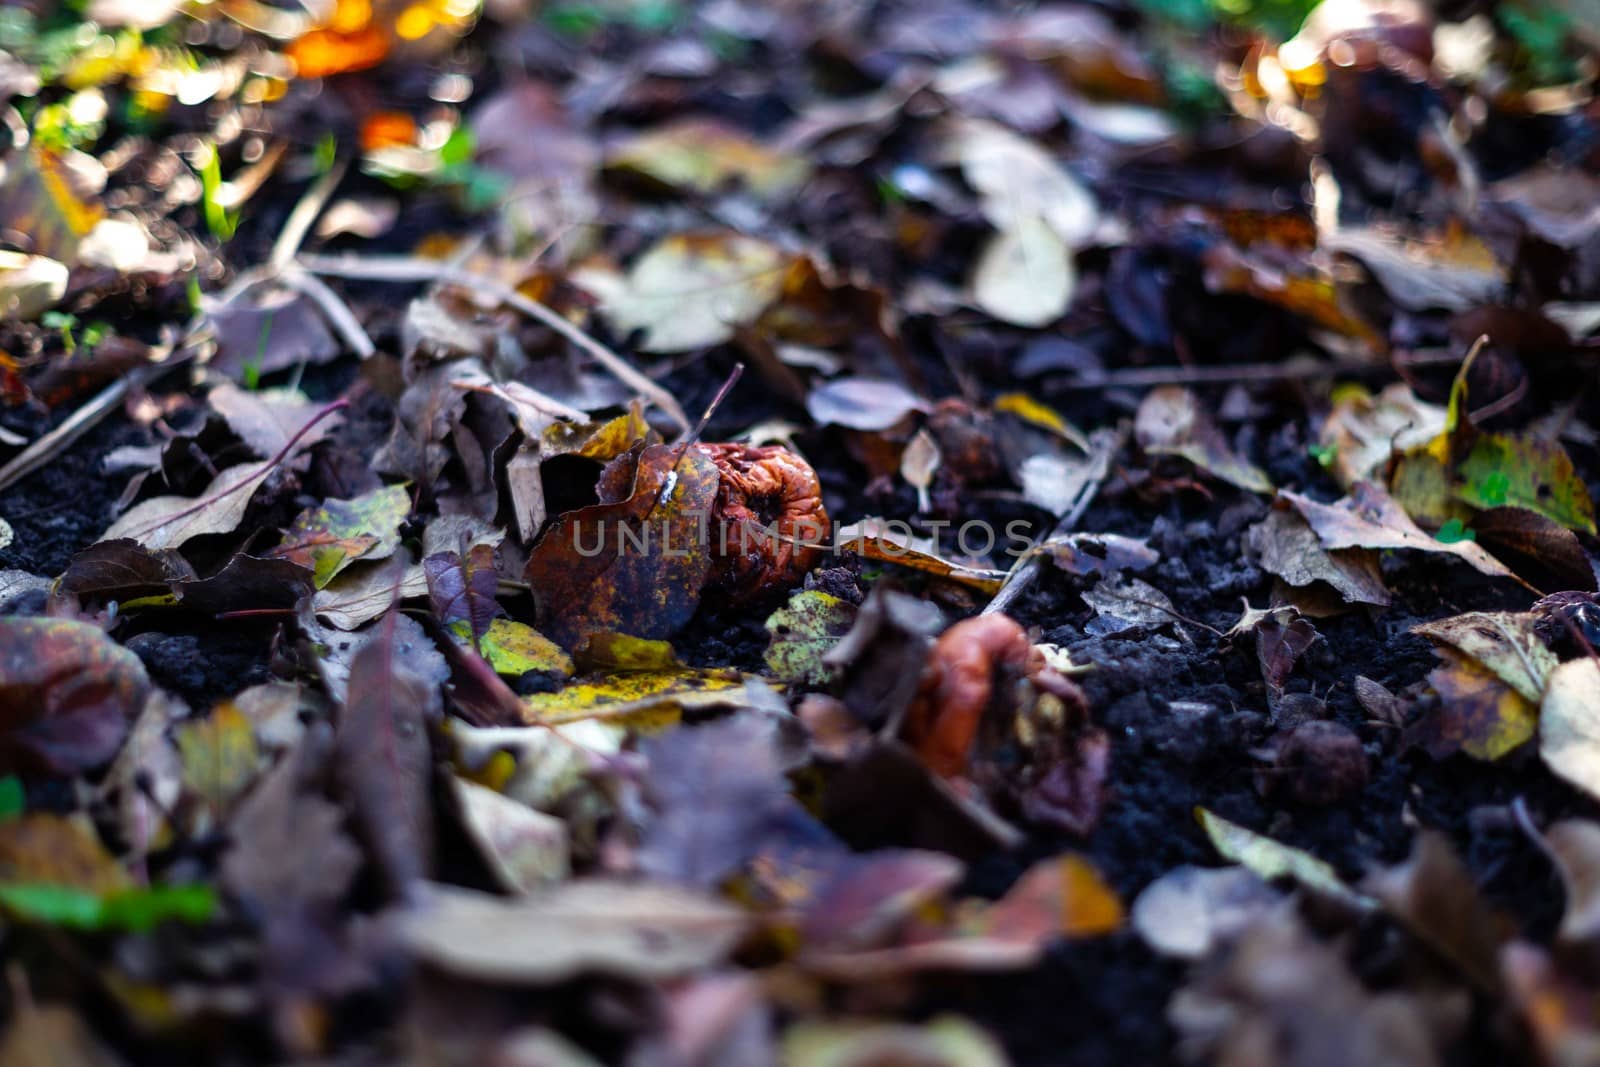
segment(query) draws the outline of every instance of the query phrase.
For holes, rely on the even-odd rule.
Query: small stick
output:
[[[338,159],[307,191],[293,208],[271,250],[267,263],[269,270],[276,272],[289,265],[299,250],[307,234],[346,172],[348,159]]]
[[[427,282],[446,283],[484,293],[545,325],[590,355],[615,377],[653,402],[684,432],[690,431],[692,424],[675,398],[657,383],[645,375],[620,355],[600,343],[547,306],[488,276],[453,266],[412,257],[386,256],[362,258],[307,255],[297,260],[309,272],[320,275],[390,282]]]
[[[340,333],[347,345],[364,361],[376,353],[376,346],[348,305],[325,283],[315,275],[292,265],[284,273],[284,281],[313,300],[317,304],[336,331]]]
[[[1123,441],[1122,432],[1102,430],[1091,435],[1091,448],[1085,480],[1051,532],[1016,562],[999,590],[980,614],[985,615],[1005,612],[1036,579],[1042,565],[1042,553],[1035,550],[1051,538],[1067,535],[1072,531],[1095,496],[1110,471],[1111,462]]]
[[[1060,388],[1075,390],[1114,388],[1141,388],[1165,385],[1190,385],[1223,384],[1330,378],[1346,375],[1388,373],[1393,370],[1387,362],[1343,360],[1301,366],[1275,363],[1235,364],[1216,366],[1166,366],[1126,368],[1087,374],[1059,383]]]
[[[39,438],[0,468],[0,491],[5,489],[49,462],[100,421],[123,400],[130,391],[143,386],[175,364],[147,364],[136,368],[109,384],[55,428]]]

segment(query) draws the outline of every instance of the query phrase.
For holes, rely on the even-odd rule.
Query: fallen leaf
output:
[[[597,294],[604,312],[620,333],[643,330],[642,350],[654,352],[677,352],[708,347],[732,340],[737,327],[753,322],[778,296],[792,258],[775,246],[731,231],[668,236],[644,252],[622,276],[591,269],[575,271],[573,282]]]
[[[837,1022],[803,1021],[790,1025],[782,1038],[782,1062],[790,1067],[849,1067],[870,1064],[916,1064],[920,1067],[1004,1067],[1008,1062],[1003,1048],[990,1034],[966,1019],[946,1015],[921,1024],[851,1020]]]
[[[545,885],[565,881],[571,874],[566,822],[477,784],[452,775],[450,784],[461,822],[501,887],[513,893],[529,893]]]
[[[1351,487],[1350,495],[1331,505],[1322,504],[1288,490],[1281,490],[1278,495],[1293,505],[1310,525],[1324,548],[1331,550],[1353,548],[1386,549],[1405,549],[1452,554],[1462,559],[1482,573],[1499,577],[1515,577],[1508,569],[1472,541],[1443,542],[1425,534],[1380,486],[1370,482],[1359,482]]]
[[[206,718],[187,721],[175,727],[174,738],[180,753],[185,789],[207,807],[213,819],[220,820],[226,817],[234,802],[255,779],[261,768],[261,757],[252,720],[232,701],[225,701],[212,710]]]
[[[350,500],[328,500],[299,514],[270,555],[288,559],[313,572],[316,588],[321,589],[355,560],[374,561],[389,558],[400,545],[400,528],[411,509],[410,495],[405,484],[380,488]]]
[[[765,626],[771,638],[763,660],[771,674],[781,681],[819,687],[831,680],[837,672],[822,660],[853,625],[857,612],[855,605],[820,590],[805,590],[792,595],[788,603],[767,618]]]
[[[301,430],[309,425],[322,407],[298,390],[285,388],[249,391],[224,381],[208,393],[205,399],[258,458],[268,459],[285,449]],[[306,448],[324,439],[342,424],[340,416],[335,415],[318,420],[300,439],[301,449]]]
[[[670,122],[638,133],[608,154],[607,167],[639,173],[669,186],[708,194],[717,192],[736,181],[761,197],[775,197],[791,191],[806,178],[809,168],[802,157],[783,154],[758,143],[740,131],[713,119],[695,117]]]
[[[433,855],[432,766],[428,731],[443,713],[437,684],[418,673],[414,664],[397,653],[394,612],[355,656],[350,668],[349,693],[338,716],[336,738],[338,777],[369,850],[393,893],[405,898],[431,869]]]
[[[355,630],[383,614],[395,601],[424,597],[428,592],[426,575],[422,567],[411,562],[409,554],[401,552],[404,569],[397,574],[393,563],[377,563],[354,567],[337,576],[324,588],[316,592],[311,600],[314,614],[341,630]]]
[[[645,740],[641,748],[648,762],[643,789],[653,808],[636,855],[637,866],[648,876],[708,891],[761,851],[768,838],[814,827],[813,834],[821,832],[790,795],[775,721],[748,715],[737,715],[700,726],[684,726]]]
[[[142,662],[91,624],[72,620],[13,616],[0,618],[0,770],[24,769],[68,776],[103,765],[117,753],[132,719],[141,711],[151,687]]]
[[[1126,570],[1139,571],[1147,569],[1159,561],[1162,556],[1141,539],[1115,534],[1075,533],[1047,539],[1040,547],[1058,567],[1070,574],[1081,576],[1093,574],[1111,574]]]
[[[970,587],[991,596],[998,590],[1005,580],[1006,571],[973,566],[944,558],[931,538],[917,538],[906,524],[874,518],[868,518],[838,529],[835,544],[864,558],[908,567]]]
[[[967,182],[980,194],[984,215],[1002,233],[1035,220],[1044,223],[1062,244],[1070,248],[1082,247],[1090,239],[1099,223],[1099,210],[1091,193],[1045,151],[1032,142],[998,124],[981,120],[962,119],[949,122],[942,131],[944,156],[959,165]]]
[[[1389,593],[1378,567],[1378,558],[1368,549],[1324,549],[1315,532],[1303,518],[1290,510],[1272,509],[1263,520],[1245,532],[1245,547],[1268,574],[1276,574],[1298,590],[1320,581],[1327,583],[1345,600],[1381,606],[1389,606]]]
[[[1557,658],[1535,632],[1536,616],[1531,613],[1496,612],[1469,612],[1464,614],[1412,626],[1412,632],[1421,634],[1437,644],[1453,648],[1507,684],[1531,704],[1541,700],[1550,674],[1558,664]]]
[[[496,618],[491,620],[486,630],[476,637],[477,650],[496,673],[517,678],[528,672],[552,672],[569,678],[574,669],[573,659],[562,648],[527,625],[507,618]],[[475,640],[470,623],[463,618],[446,627],[469,648]]]
[[[1561,664],[1550,675],[1539,712],[1540,754],[1553,772],[1593,796],[1600,797],[1600,663],[1592,658],[1580,658]]]
[[[1236,487],[1252,492],[1271,493],[1273,488],[1265,473],[1236,454],[1192,391],[1179,386],[1161,386],[1151,391],[1141,403],[1136,415],[1134,433],[1139,446],[1148,454],[1179,456],[1204,471]]]
[[[499,578],[495,564],[495,549],[492,545],[480,544],[466,550],[465,555],[452,551],[426,557],[422,563],[435,615],[448,627],[464,623],[471,645],[477,647],[493,622],[505,612],[496,599]]]
[[[702,894],[677,887],[586,879],[510,899],[442,885],[430,886],[425,904],[402,915],[400,929],[405,945],[420,959],[447,972],[480,981],[547,985],[585,974],[600,974],[641,981],[669,979],[704,969],[726,957],[746,931],[749,922],[739,909]]]
[[[272,463],[238,465],[221,471],[198,497],[162,496],[143,501],[128,510],[107,529],[99,540],[131,539],[152,550],[176,548],[198,536],[233,532],[242,520],[253,496],[276,468]]]
[[[1162,955],[1185,960],[1200,960],[1253,925],[1262,915],[1282,905],[1283,897],[1247,867],[1202,868],[1186,865],[1172,869],[1145,888],[1135,900],[1130,917],[1133,928],[1151,948]]]
[[[1405,863],[1371,875],[1364,885],[1411,933],[1462,970],[1480,988],[1491,993],[1499,990],[1499,950],[1504,928],[1484,902],[1471,872],[1455,853],[1447,837],[1437,831],[1425,831],[1417,836],[1411,855]]]
[[[35,885],[79,890],[99,897],[132,887],[133,882],[100,840],[86,820],[48,813],[32,813],[0,823],[0,882],[10,885]]]
[[[593,632],[619,632],[650,638],[668,637],[687,623],[697,607],[713,561],[707,527],[720,478],[716,465],[702,449],[651,445],[637,455],[620,457],[612,464],[633,466],[634,474],[616,496],[568,513],[550,527],[530,554],[526,574],[540,606],[540,630],[565,647],[574,648]],[[611,484],[624,482],[625,466],[609,467]]]
[[[1017,220],[988,240],[975,265],[972,280],[973,302],[978,308],[1000,320],[1022,327],[1041,327],[1061,317],[1069,307],[1076,285],[1076,272],[1068,246],[1042,218],[1031,216]]]
[[[1396,382],[1374,396],[1363,391],[1349,390],[1339,394],[1320,434],[1321,447],[1333,451],[1329,471],[1346,490],[1357,481],[1379,479],[1392,455],[1425,445],[1444,431],[1446,417],[1445,408],[1418,400],[1407,385]]]
[[[806,407],[813,420],[822,425],[838,425],[850,429],[871,432],[887,430],[895,426],[913,412],[927,412],[931,405],[896,381],[851,377],[843,377],[819,384],[807,395]]]
[[[1291,878],[1304,887],[1361,911],[1370,909],[1374,903],[1370,898],[1349,888],[1329,864],[1302,851],[1282,844],[1223,818],[1203,808],[1195,808],[1196,817],[1220,855],[1231,861],[1242,864],[1264,880],[1271,881],[1285,877]]]
[[[0,321],[28,322],[36,319],[57,304],[66,292],[70,272],[65,265],[49,257],[0,251]]]
[[[1562,942],[1573,945],[1589,945],[1600,931],[1600,824],[1584,819],[1565,819],[1550,826],[1545,832],[1545,838],[1554,856],[1565,894],[1565,906],[1558,936]]]

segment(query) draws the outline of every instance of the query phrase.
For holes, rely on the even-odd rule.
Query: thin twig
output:
[[[1060,383],[1059,388],[1078,390],[1113,388],[1143,388],[1167,385],[1203,385],[1319,379],[1366,374],[1393,373],[1389,363],[1360,360],[1337,360],[1312,364],[1260,363],[1211,366],[1165,366],[1124,368],[1080,375]]]
[[[300,249],[308,232],[322,212],[328,200],[344,176],[348,165],[348,159],[338,159],[306,192],[291,211],[270,252],[267,265],[272,271],[278,271],[289,265]]]
[[[360,258],[352,257],[301,256],[298,261],[303,268],[315,274],[375,281],[446,283],[486,294],[540,322],[586,352],[618,379],[655,404],[685,433],[692,424],[675,398],[657,383],[645,375],[620,355],[600,343],[547,306],[490,277],[446,264],[413,257],[385,256]]]
[[[146,364],[135,368],[109,384],[55,428],[39,438],[0,468],[0,491],[5,489],[53,459],[94,426],[119,404],[130,391],[142,387],[177,364]]]
[[[1072,532],[1109,473],[1112,459],[1123,443],[1121,431],[1099,430],[1090,436],[1091,448],[1083,481],[1070,504],[1062,513],[1054,528],[1034,548],[1052,538],[1064,536]],[[999,590],[981,613],[985,615],[1005,612],[1035,581],[1042,565],[1042,553],[1029,551],[1016,561]]]
[[[371,357],[378,350],[358,319],[341,297],[317,276],[292,264],[284,273],[284,281],[314,301],[348,346],[363,360]]]

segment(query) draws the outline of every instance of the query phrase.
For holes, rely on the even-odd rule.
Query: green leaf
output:
[[[0,821],[8,821],[18,816],[25,810],[26,802],[25,792],[20,779],[14,775],[0,776]]]
[[[195,884],[126,890],[103,896],[71,887],[37,883],[0,884],[0,905],[21,919],[79,929],[143,932],[166,920],[197,923],[209,920],[215,912],[217,903],[214,890],[207,886]]]
[[[1454,495],[1476,509],[1506,506],[1526,508],[1570,529],[1591,534],[1596,532],[1593,503],[1569,456],[1558,443],[1533,438],[1498,434],[1480,434],[1466,457],[1456,468],[1461,481]]]
[[[1447,544],[1451,544],[1462,541],[1475,541],[1476,535],[1474,531],[1466,527],[1460,518],[1452,517],[1442,524],[1435,535],[1437,540]]]

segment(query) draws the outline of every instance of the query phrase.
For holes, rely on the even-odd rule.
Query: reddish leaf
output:
[[[571,649],[596,632],[618,632],[646,638],[666,638],[687,623],[697,606],[713,560],[706,532],[719,480],[717,466],[703,450],[655,445],[614,459],[602,475],[602,503],[574,511],[555,523],[533,550],[525,573],[539,601],[542,633]]]
[[[0,617],[0,770],[20,769],[67,775],[100,766],[115,756],[132,718],[139,713],[151,686],[140,659],[88,623],[65,619]]]
[[[397,614],[392,611],[376,634],[357,652],[351,665],[347,700],[338,719],[336,741],[338,774],[358,826],[375,862],[395,895],[404,897],[432,866],[434,823],[431,792],[432,759],[427,729],[443,713],[438,686],[419,675],[398,652],[395,637]]]

